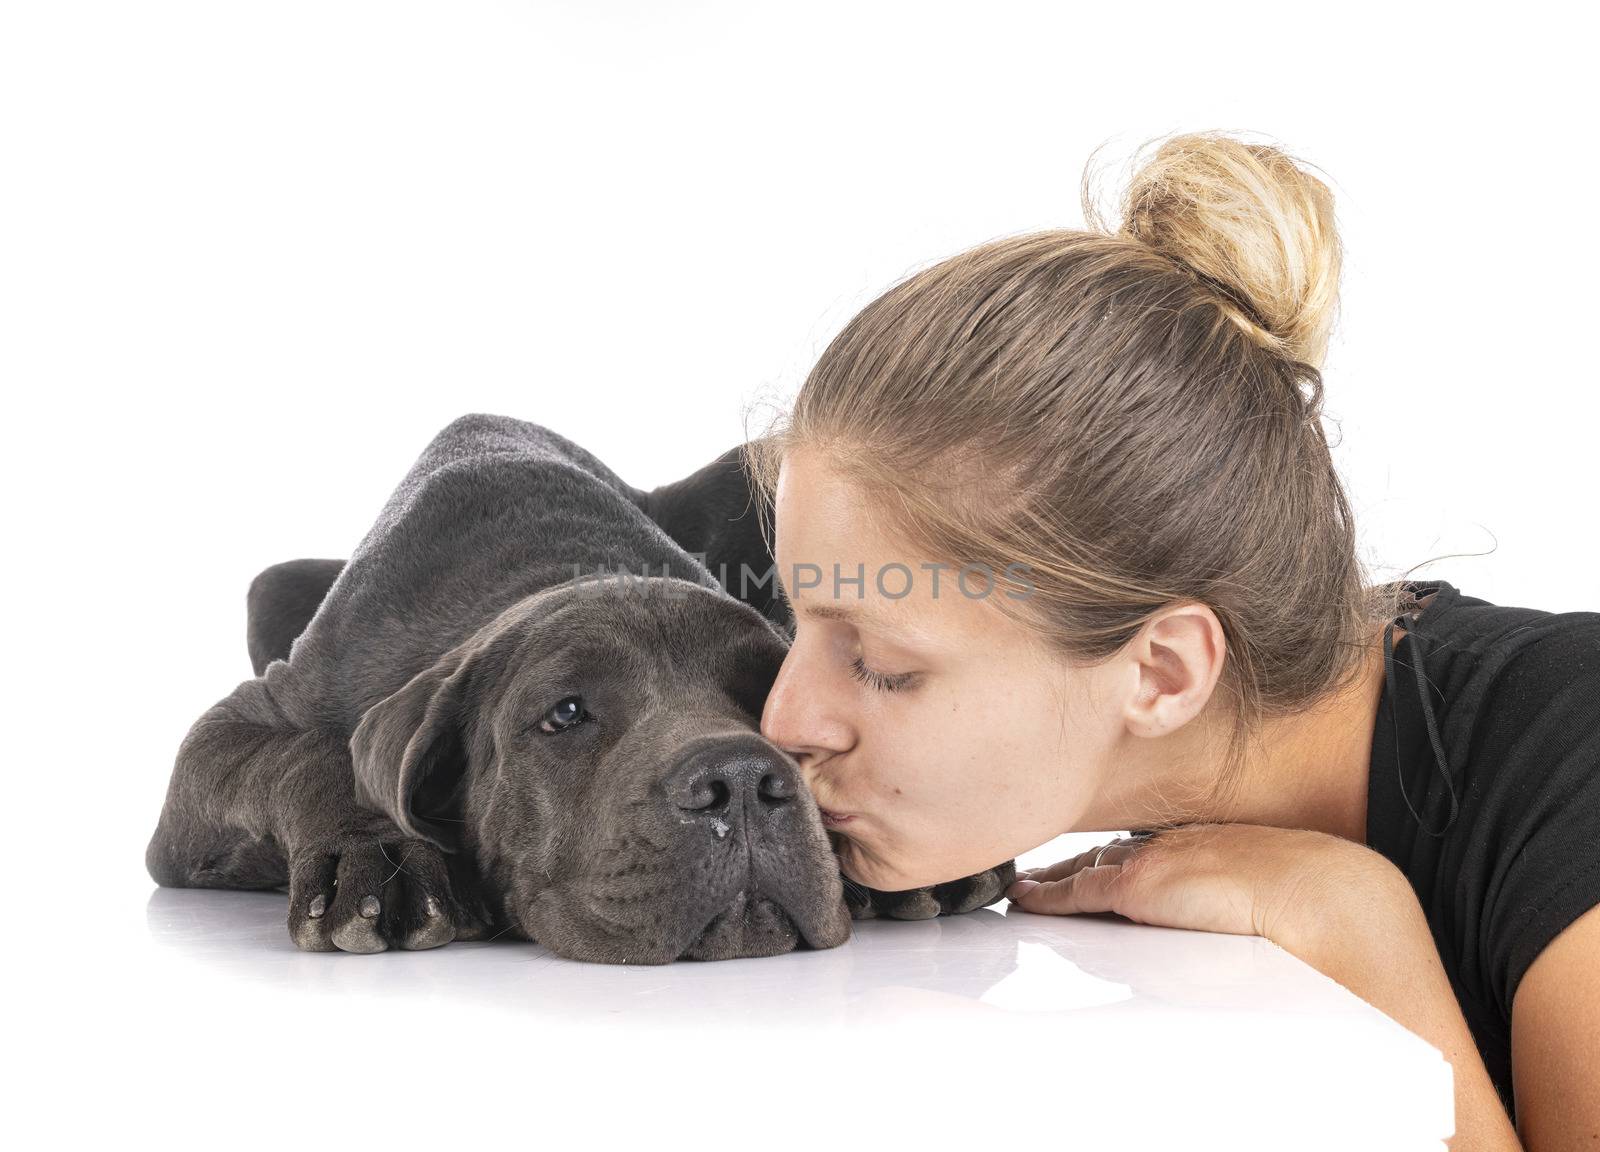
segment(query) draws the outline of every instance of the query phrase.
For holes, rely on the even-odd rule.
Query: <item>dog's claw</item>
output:
[[[362,917],[370,919],[376,917],[381,909],[379,900],[375,896],[369,895],[363,898],[359,907],[359,913]]]
[[[319,893],[310,902],[307,913],[310,918],[319,918],[325,914],[327,903],[326,896]]]
[[[424,907],[427,915],[431,918],[440,916],[443,912],[440,904],[436,897],[429,894],[426,898]]]

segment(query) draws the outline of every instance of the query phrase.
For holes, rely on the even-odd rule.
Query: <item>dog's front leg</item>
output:
[[[158,884],[178,887],[289,888],[289,932],[301,949],[376,952],[392,947],[415,949],[486,935],[488,921],[474,895],[464,890],[467,871],[449,868],[437,845],[402,834],[387,817],[360,806],[355,799],[348,736],[334,730],[301,730],[274,724],[259,681],[248,681],[199,719],[182,742],[158,825],[146,853],[147,869]]]

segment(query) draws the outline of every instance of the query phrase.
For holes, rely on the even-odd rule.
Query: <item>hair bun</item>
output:
[[[1210,132],[1166,137],[1149,159],[1138,165],[1122,199],[1120,234],[1136,239],[1188,268],[1217,293],[1222,310],[1254,338],[1295,360],[1317,367],[1322,363],[1337,308],[1341,249],[1335,226],[1332,195],[1326,185],[1302,169],[1290,155],[1275,146],[1248,144],[1222,133]],[[1096,216],[1086,194],[1086,209],[1092,220]]]

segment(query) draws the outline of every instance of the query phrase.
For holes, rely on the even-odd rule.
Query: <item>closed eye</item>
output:
[[[878,691],[890,692],[901,691],[911,686],[915,681],[917,673],[885,673],[868,667],[860,655],[855,655],[850,664],[851,674],[859,681]]]

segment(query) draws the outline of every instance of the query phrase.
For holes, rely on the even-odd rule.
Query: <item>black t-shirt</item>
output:
[[[1547,943],[1600,900],[1600,612],[1563,612],[1496,605],[1463,593],[1447,580],[1406,581],[1414,599],[1437,593],[1418,613],[1408,612],[1394,622],[1408,634],[1394,643],[1376,720],[1368,786],[1367,844],[1398,866],[1409,879],[1424,909],[1446,971],[1492,1080],[1514,1119],[1510,1053],[1510,1010],[1520,979]],[[1431,725],[1417,680],[1419,658],[1433,715]]]

